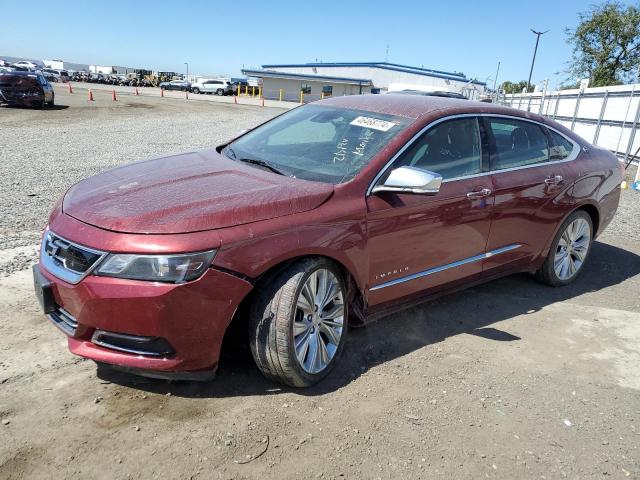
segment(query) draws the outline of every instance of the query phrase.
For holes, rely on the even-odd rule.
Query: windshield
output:
[[[316,105],[306,105],[295,109],[250,132],[232,143],[225,149],[225,153],[230,159],[266,164],[289,176],[309,180],[335,184],[345,182],[356,176],[383,147],[409,123],[409,119],[377,113]]]

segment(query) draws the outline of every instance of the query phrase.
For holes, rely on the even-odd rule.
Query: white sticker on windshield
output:
[[[359,116],[350,123],[352,125],[363,127],[385,132],[389,130],[397,124],[392,122],[391,122],[369,117]]]

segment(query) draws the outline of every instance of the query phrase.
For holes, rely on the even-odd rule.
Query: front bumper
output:
[[[50,284],[57,311],[69,316],[76,322],[75,328],[61,330],[67,334],[69,350],[76,355],[145,375],[161,378],[179,378],[192,379],[209,378],[216,370],[224,334],[239,304],[252,288],[251,283],[232,275],[210,268],[200,279],[182,284],[136,281],[89,275],[77,284],[69,284],[49,273],[41,264],[36,269]],[[100,332],[143,338],[160,339],[172,348],[149,354],[128,352],[105,347],[96,342]],[[55,317],[56,313],[48,313],[49,318],[61,328]]]
[[[27,95],[21,92],[12,92],[2,91],[0,94],[0,103],[5,103],[11,106],[25,106],[29,107],[40,106],[45,100],[45,94]]]

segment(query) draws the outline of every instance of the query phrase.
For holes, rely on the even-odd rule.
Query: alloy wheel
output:
[[[578,273],[582,267],[587,255],[590,246],[591,236],[591,229],[589,223],[583,218],[577,218],[569,224],[559,239],[554,259],[554,270],[556,275],[560,280],[565,281],[570,279]]]
[[[296,359],[303,370],[308,373],[315,374],[324,370],[329,364],[337,352],[344,326],[344,297],[340,283],[334,274],[326,269],[317,269],[308,277],[298,295],[296,303],[294,321],[292,325]]]

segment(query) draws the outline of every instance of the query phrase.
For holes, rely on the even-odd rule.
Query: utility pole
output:
[[[501,63],[499,60],[498,64],[495,78],[494,79],[494,83],[493,90],[495,91],[496,89],[497,81],[500,68]]]
[[[549,30],[543,32],[539,32],[532,29],[530,29],[537,37],[533,56],[531,66],[530,72],[527,84],[527,92],[529,91],[531,80],[533,70],[539,42],[540,36],[544,34],[548,33]]]
[[[189,66],[188,62],[184,62],[184,63],[186,66],[186,81],[188,81],[189,71]]]

